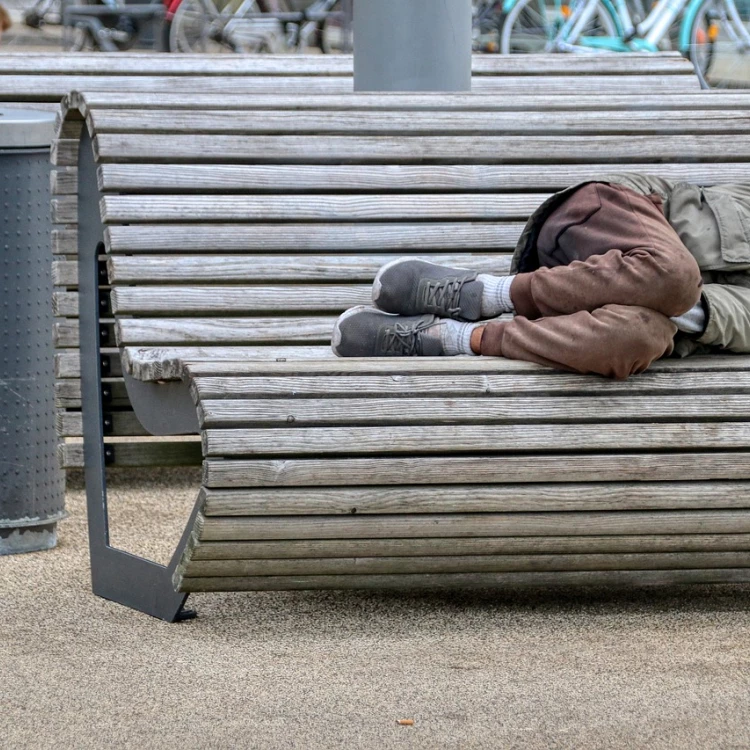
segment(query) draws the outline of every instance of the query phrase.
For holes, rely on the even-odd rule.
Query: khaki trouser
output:
[[[622,186],[591,182],[575,192],[551,213],[540,230],[537,246],[541,267],[536,272],[518,274],[511,286],[511,297],[518,315],[511,321],[492,322],[483,329],[479,353],[529,361],[581,373],[596,373],[621,379],[645,370],[655,359],[671,354],[676,327],[668,318],[687,312],[700,299],[701,277],[697,263],[663,215],[659,196],[646,198]]]

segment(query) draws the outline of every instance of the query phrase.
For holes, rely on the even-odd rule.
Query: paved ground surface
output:
[[[488,592],[434,594],[333,592],[196,595],[190,600],[200,613],[198,620],[171,626],[97,598],[90,593],[83,492],[72,488],[67,495],[70,518],[61,525],[60,544],[54,551],[0,558],[0,746],[3,750],[55,748],[350,748],[650,748],[750,748],[750,586],[632,591]],[[128,549],[167,560],[193,500],[196,475],[143,473],[137,481],[118,480],[112,493],[113,540]],[[402,717],[415,720],[412,727],[395,724]]]

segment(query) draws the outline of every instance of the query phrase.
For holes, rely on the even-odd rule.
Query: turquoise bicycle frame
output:
[[[655,52],[659,50],[644,39],[635,38],[629,41],[625,42],[621,18],[612,0],[600,0],[610,14],[610,16],[616,27],[618,37],[582,37],[578,42],[579,46],[613,52]],[[690,44],[690,31],[694,19],[704,0],[690,0],[683,14],[680,30],[678,45],[680,53],[687,55]],[[504,0],[502,8],[504,14],[509,13],[519,0]],[[554,7],[562,16],[562,0],[555,0]],[[546,4],[543,0],[539,0],[540,3]],[[625,0],[615,0],[620,3]]]

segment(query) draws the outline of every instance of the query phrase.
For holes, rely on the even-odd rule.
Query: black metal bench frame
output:
[[[113,455],[111,447],[105,447],[100,316],[101,305],[99,255],[103,247],[103,228],[99,212],[99,197],[91,138],[84,127],[79,153],[79,226],[80,342],[82,369],[82,406],[86,487],[92,585],[94,594],[170,622],[195,618],[196,612],[184,607],[188,594],[175,592],[172,577],[189,537],[198,509],[196,505],[170,563],[165,566],[110,546],[106,468]],[[197,414],[187,409],[189,393],[181,382],[162,385],[139,383],[138,396],[131,400],[144,406],[158,403],[158,409],[140,409],[159,416],[150,426],[159,434],[178,434],[197,431]],[[127,379],[128,387],[136,381]],[[190,429],[190,418],[196,427]]]

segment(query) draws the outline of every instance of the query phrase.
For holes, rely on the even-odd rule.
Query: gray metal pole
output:
[[[472,0],[354,0],[354,91],[471,91],[472,16]]]

